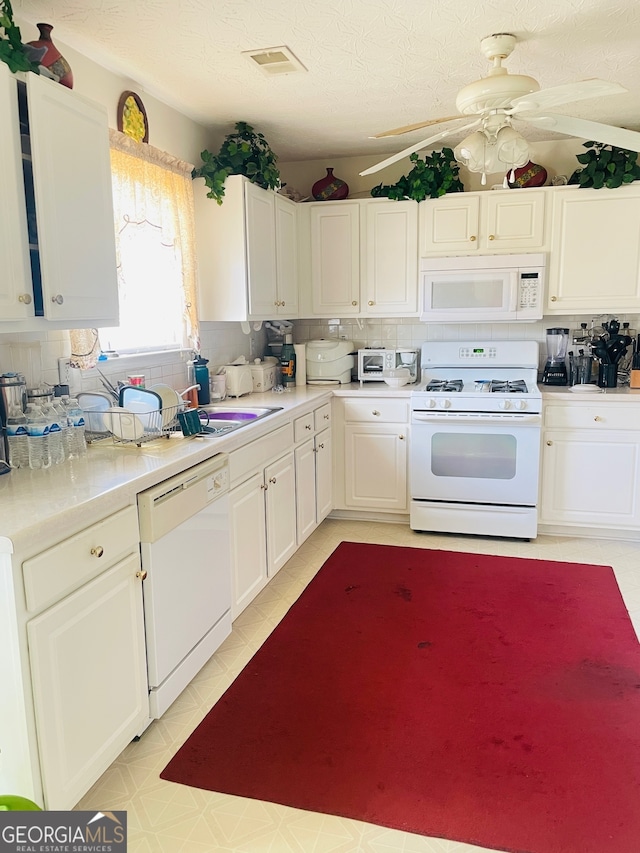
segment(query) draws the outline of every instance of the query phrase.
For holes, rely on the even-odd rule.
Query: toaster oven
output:
[[[409,383],[415,383],[417,378],[418,350],[409,348],[392,349],[384,348],[367,348],[358,350],[358,378],[359,382],[372,381],[382,381],[384,372],[400,367],[407,367],[410,372]]]

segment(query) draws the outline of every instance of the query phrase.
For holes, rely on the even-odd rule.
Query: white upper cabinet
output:
[[[516,253],[546,248],[545,208],[548,194],[546,190],[521,189],[475,193],[452,193],[437,199],[429,199],[420,203],[420,257],[480,253]]]
[[[311,203],[309,207],[309,276],[311,284],[310,308],[314,316],[404,316],[417,313],[417,284],[418,272],[417,229],[418,205],[411,201],[399,202],[374,199],[363,200]]]
[[[632,185],[611,190],[605,189],[558,188],[553,197],[553,240],[550,262],[546,313],[619,313],[640,311],[640,185]]]
[[[294,317],[298,316],[297,249],[297,205],[270,190],[262,189],[241,175],[227,177],[223,204],[219,205],[212,199],[207,198],[204,179],[194,181],[194,196],[200,308],[200,319],[210,321],[233,321],[262,320],[277,317]]]
[[[34,74],[14,75],[0,62],[0,124],[4,156],[1,182],[3,194],[1,243],[11,244],[3,253],[12,272],[0,285],[1,331],[16,331],[118,324],[118,303],[115,243],[107,116],[105,108],[81,97],[65,87]]]
[[[347,202],[337,203],[326,202],[311,206],[310,212],[311,244],[311,281],[313,314],[320,316],[333,315],[337,316],[356,315],[361,314],[360,295],[360,239],[359,222],[360,210],[358,202]]]

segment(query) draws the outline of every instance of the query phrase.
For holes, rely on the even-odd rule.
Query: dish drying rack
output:
[[[96,409],[84,409],[85,429],[85,440],[89,444],[110,439],[113,444],[135,446],[140,447],[144,444],[162,439],[170,439],[173,433],[181,433],[181,428],[177,415],[185,409],[182,405],[167,408],[137,412],[132,411],[122,412],[107,411]]]

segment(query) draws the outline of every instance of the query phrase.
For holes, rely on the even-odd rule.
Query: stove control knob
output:
[[[511,404],[509,400],[503,399],[505,400],[501,400],[499,404],[499,408],[503,410],[506,410],[510,408]]]
[[[524,410],[527,408],[527,404],[526,400],[518,400],[515,405],[518,410]]]
[[[435,399],[431,398],[428,401],[427,406],[432,409],[436,407],[436,403]]]
[[[451,407],[451,402],[450,400],[445,398],[439,401],[439,407],[443,409],[447,409]]]

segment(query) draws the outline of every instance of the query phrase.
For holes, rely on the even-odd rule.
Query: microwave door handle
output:
[[[519,285],[519,272],[514,270],[509,272],[509,299],[508,312],[514,313],[517,308]]]

